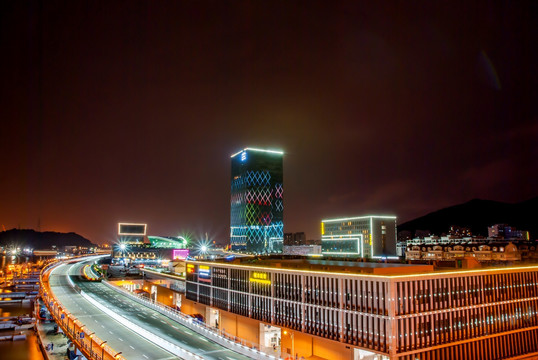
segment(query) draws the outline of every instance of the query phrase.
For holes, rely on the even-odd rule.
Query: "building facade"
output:
[[[381,359],[402,360],[459,359],[478,360],[501,359],[531,354],[538,355],[538,266],[512,267],[445,272],[423,271],[400,275],[373,275],[340,271],[329,266],[322,270],[309,269],[305,270],[272,266],[256,266],[222,263],[187,262],[186,299],[254,319],[300,334],[307,334],[313,338],[312,344],[303,341],[304,347],[295,346],[297,356],[318,356],[334,359]],[[315,346],[317,337],[331,340],[330,350]]]
[[[298,232],[294,233],[284,233],[284,238],[283,243],[284,245],[293,246],[302,245],[306,245],[306,236],[304,232]]]
[[[371,258],[382,257],[397,257],[396,244],[396,216],[380,216],[370,215],[367,216],[321,220],[322,253],[328,255],[334,256],[359,257]]]
[[[232,250],[242,250],[252,253],[273,253],[282,251],[283,233],[283,152],[250,148],[247,148],[231,156],[231,214],[230,241]]]
[[[495,224],[495,225],[488,227],[488,237],[490,238],[509,239],[530,240],[530,235],[528,231],[523,230],[519,230],[514,227],[510,226],[506,224]]]
[[[483,241],[479,242],[471,241],[466,242],[432,243],[423,244],[407,242],[405,253],[406,260],[424,260],[447,261],[461,259],[468,257],[473,258],[480,262],[503,262],[526,261],[538,261],[538,253],[536,244],[528,241],[510,241],[503,242],[489,238],[489,241]]]

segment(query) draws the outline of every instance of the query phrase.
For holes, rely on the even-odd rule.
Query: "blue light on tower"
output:
[[[241,154],[241,161],[244,162],[247,160],[247,155],[246,151],[243,151]]]

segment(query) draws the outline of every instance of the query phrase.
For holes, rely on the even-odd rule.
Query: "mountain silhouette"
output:
[[[404,223],[398,226],[398,232],[403,231],[410,231],[413,236],[416,230],[429,230],[432,234],[439,235],[443,233],[448,233],[450,226],[454,225],[462,227],[469,227],[474,235],[488,236],[488,232],[487,228],[495,224],[506,224],[521,230],[526,230],[530,232],[530,238],[534,239],[538,238],[538,220],[537,222],[538,197],[533,198],[519,203],[507,203],[488,200],[474,199],[465,203],[445,208]]]
[[[28,229],[11,229],[0,233],[0,246],[7,246],[14,245],[21,248],[30,248],[35,250],[44,249],[51,249],[54,244],[58,249],[67,246],[76,246],[89,247],[96,246],[87,239],[73,232],[68,233],[48,232],[38,232]]]

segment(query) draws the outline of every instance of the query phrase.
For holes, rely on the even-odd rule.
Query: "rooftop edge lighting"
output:
[[[233,154],[231,157],[232,158],[246,151],[253,151],[264,152],[282,155],[284,154],[284,152],[279,150],[270,150],[254,148],[248,148],[248,147]]]
[[[382,218],[395,219],[398,217],[387,215],[388,216],[380,215],[365,215],[367,216],[351,217],[347,218],[329,219],[322,220],[322,222],[326,223],[327,222],[331,222],[344,221],[353,220],[373,218]]]
[[[417,273],[412,272],[401,275],[375,275],[364,273],[349,273],[311,270],[307,270],[283,268],[276,269],[271,267],[255,265],[223,264],[219,263],[210,265],[213,266],[225,265],[226,267],[244,269],[256,271],[266,271],[270,273],[276,271],[280,272],[313,274],[313,272],[317,274],[325,274],[335,276],[339,276],[352,277],[356,276],[372,278],[387,279],[387,280],[394,279],[409,278],[410,281],[415,277],[430,277],[453,275],[463,275],[480,273],[503,272],[533,270],[538,272],[538,266],[521,266],[479,269],[451,271],[433,271]],[[189,263],[200,265],[207,265],[207,262],[199,261],[189,261]]]

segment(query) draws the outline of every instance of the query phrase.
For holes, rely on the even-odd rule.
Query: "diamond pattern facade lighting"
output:
[[[253,253],[268,253],[281,252],[283,235],[283,152],[279,151],[247,148],[231,156],[231,228],[230,238],[232,250],[242,250]]]

